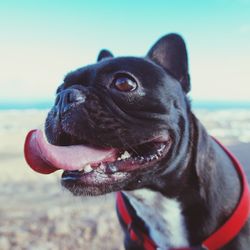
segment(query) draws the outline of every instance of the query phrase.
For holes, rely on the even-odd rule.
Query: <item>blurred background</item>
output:
[[[245,166],[250,166],[250,0],[203,0],[199,1],[171,0],[134,0],[78,1],[59,0],[27,1],[2,0],[0,4],[0,167],[0,250],[15,249],[45,250],[54,249],[123,249],[121,232],[115,215],[113,194],[97,198],[74,198],[60,187],[60,173],[44,176],[32,172],[25,163],[23,157],[23,144],[25,136],[30,129],[43,128],[46,113],[53,102],[56,89],[67,72],[87,64],[95,63],[99,51],[103,48],[109,49],[117,56],[125,55],[144,56],[155,41],[166,33],[175,32],[183,35],[188,47],[192,89],[189,95],[192,102],[194,112],[207,128],[210,133],[231,148]]]

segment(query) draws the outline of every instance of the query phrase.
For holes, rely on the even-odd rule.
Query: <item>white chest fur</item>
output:
[[[174,199],[169,199],[160,194],[161,193],[151,191],[147,189],[139,189],[141,190],[128,191],[123,193],[128,197],[131,204],[135,209],[139,217],[144,220],[149,229],[150,236],[154,241],[160,249],[167,249],[171,247],[184,247],[188,246],[187,233],[186,229],[183,215],[182,215],[180,203]]]

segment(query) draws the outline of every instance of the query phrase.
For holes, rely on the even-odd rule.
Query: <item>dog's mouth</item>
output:
[[[44,174],[49,174],[60,169],[64,170],[62,177],[62,184],[73,191],[72,188],[78,186],[83,189],[88,187],[97,188],[104,185],[116,185],[124,181],[136,171],[151,167],[167,156],[171,146],[171,137],[159,137],[129,148],[124,149],[112,148],[95,148],[90,146],[84,145],[56,146],[48,143],[41,130],[33,130],[27,135],[25,143],[25,157],[27,162],[34,171]],[[101,192],[95,192],[99,194]]]

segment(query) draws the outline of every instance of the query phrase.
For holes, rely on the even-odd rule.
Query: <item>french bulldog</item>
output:
[[[168,34],[160,39],[154,44],[145,57],[115,57],[107,49],[100,52],[96,63],[82,67],[67,74],[62,84],[58,87],[55,103],[48,114],[45,125],[47,141],[40,130],[32,131],[28,134],[25,145],[25,157],[30,166],[37,172],[48,174],[60,169],[64,170],[61,181],[62,185],[76,195],[101,195],[112,192],[119,192],[136,222],[143,231],[154,244],[153,248],[147,247],[140,242],[132,239],[128,228],[120,214],[119,218],[125,233],[125,249],[182,249],[217,249],[217,247],[209,247],[201,244],[229,219],[237,206],[242,195],[242,181],[232,159],[222,146],[210,136],[192,112],[190,101],[187,95],[190,90],[190,81],[187,52],[184,40],[177,34]],[[234,237],[218,248],[228,250],[246,250],[250,248],[250,222],[247,216],[241,228]]]

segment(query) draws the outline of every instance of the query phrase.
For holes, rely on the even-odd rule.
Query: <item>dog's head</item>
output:
[[[150,50],[144,58],[134,57],[115,57],[108,51],[104,50],[100,52],[97,63],[83,67],[69,73],[65,78],[63,83],[58,88],[55,103],[48,115],[45,126],[47,139],[52,145],[64,146],[65,153],[60,155],[61,159],[48,160],[53,167],[66,169],[62,177],[62,184],[75,194],[86,194],[97,195],[120,190],[138,188],[150,184],[157,177],[173,171],[180,157],[182,147],[186,147],[188,132],[186,123],[189,107],[186,95],[190,88],[186,48],[183,39],[175,34],[169,34],[160,39]],[[78,164],[78,167],[59,167],[55,164],[60,161],[64,161],[65,165]],[[58,157],[55,153],[54,158]],[[77,159],[78,163],[74,163]]]

